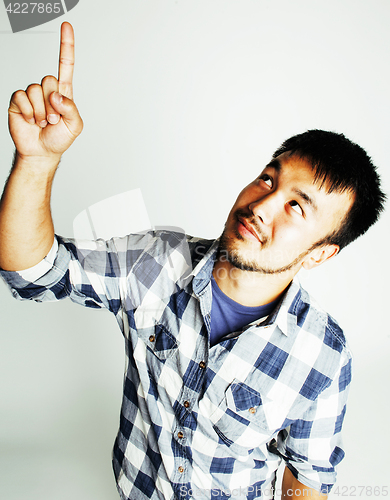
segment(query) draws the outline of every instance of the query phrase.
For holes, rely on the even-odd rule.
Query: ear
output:
[[[328,244],[323,246],[316,248],[309,253],[302,262],[302,267],[307,270],[312,269],[320,265],[333,257],[338,253],[340,249],[338,245],[332,244]]]

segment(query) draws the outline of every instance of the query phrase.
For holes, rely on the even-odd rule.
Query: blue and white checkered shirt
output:
[[[50,253],[40,264],[24,272],[1,272],[16,298],[40,301],[57,300],[68,296],[75,302],[89,307],[106,308],[114,313],[125,338],[127,358],[120,426],[113,450],[113,466],[120,495],[123,500],[160,499],[245,499],[266,498],[281,457],[300,482],[317,490],[328,491],[335,481],[335,467],[343,457],[340,434],[351,375],[351,356],[341,329],[333,319],[317,305],[294,280],[271,316],[224,337],[214,348],[209,345],[210,313],[212,302],[211,276],[219,242],[189,237],[173,231],[151,231],[105,241],[79,241],[58,237]]]

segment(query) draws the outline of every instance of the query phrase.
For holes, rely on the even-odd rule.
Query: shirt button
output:
[[[184,435],[183,432],[179,431],[178,434],[178,438],[181,439],[185,436]]]
[[[183,473],[184,471],[184,467],[183,466],[179,466],[178,471],[180,472],[178,473]]]
[[[152,342],[156,341],[155,340],[155,336],[153,335],[152,335],[149,337],[149,341]]]
[[[202,361],[199,363],[199,367],[202,369],[206,368],[206,365],[204,361]]]
[[[190,404],[188,401],[184,401],[184,403],[183,404],[185,408],[189,408]]]
[[[252,407],[249,409],[249,411],[251,414],[255,414],[256,412],[256,408]]]

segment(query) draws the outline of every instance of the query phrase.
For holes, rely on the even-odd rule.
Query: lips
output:
[[[238,230],[242,235],[247,237],[253,240],[257,240],[258,242],[262,243],[260,236],[254,228],[248,221],[241,217],[237,217],[238,225]]]

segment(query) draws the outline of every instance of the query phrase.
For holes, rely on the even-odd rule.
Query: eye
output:
[[[268,187],[272,187],[273,185],[273,180],[269,175],[264,173],[258,178],[267,184]]]
[[[290,202],[289,203],[293,210],[297,212],[299,215],[303,215],[303,211],[299,204],[294,200]]]

